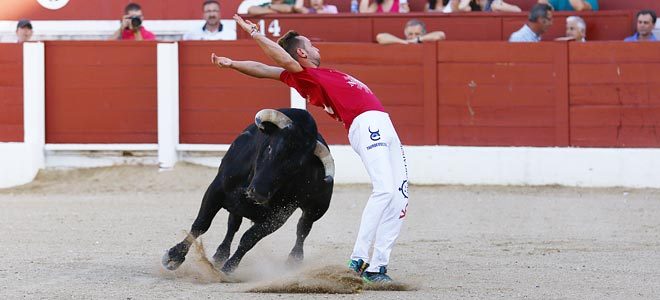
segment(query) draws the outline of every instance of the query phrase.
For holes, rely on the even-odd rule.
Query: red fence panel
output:
[[[266,79],[256,79],[230,69],[219,69],[210,63],[210,54],[215,53],[236,60],[256,60],[271,65],[273,64],[253,42],[181,42],[179,46],[180,100],[180,142],[196,144],[229,144],[245,127],[253,122],[256,112],[264,108],[273,108],[290,107],[290,97],[288,86],[278,81]]]
[[[432,89],[435,81],[425,81],[425,75],[434,74],[426,65],[433,61],[435,45],[398,46],[384,47],[373,44],[347,44],[333,43],[331,44],[319,44],[322,56],[322,66],[337,69],[353,76],[367,85],[381,101],[390,115],[403,143],[410,145],[435,144],[434,137],[425,137],[425,132],[434,132],[434,119],[429,120],[426,114],[427,104],[435,102]],[[333,144],[348,144],[347,132],[344,127],[319,108],[310,106],[310,110],[319,124],[319,128],[329,142]]]
[[[67,42],[46,42],[45,52],[46,78],[46,143],[157,143],[157,133],[156,42],[108,42]]]
[[[589,43],[585,44],[571,43],[570,48],[570,103],[571,125],[571,145],[589,147],[660,147],[660,71],[660,44],[654,43]]]
[[[568,146],[567,72],[566,43],[542,43],[514,44],[502,42],[485,43],[481,42],[449,42],[438,44],[438,135],[439,144],[446,145],[481,146]]]
[[[23,49],[22,44],[0,44],[0,75],[0,142],[24,142],[23,123]]]

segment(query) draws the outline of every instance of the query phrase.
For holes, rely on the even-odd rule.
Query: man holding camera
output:
[[[142,26],[143,16],[141,6],[135,3],[129,3],[125,8],[124,12],[125,14],[122,18],[120,27],[113,35],[110,39],[121,40],[155,40],[156,38],[154,34],[146,29]]]

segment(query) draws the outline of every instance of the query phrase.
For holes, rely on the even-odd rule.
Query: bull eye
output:
[[[267,152],[269,155],[272,154],[272,148],[269,144],[267,147]]]

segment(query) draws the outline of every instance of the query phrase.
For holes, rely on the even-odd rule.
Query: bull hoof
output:
[[[299,267],[302,263],[304,256],[302,253],[295,254],[291,253],[288,258],[286,262],[286,265],[291,268],[295,268]]]
[[[162,265],[167,269],[171,271],[175,270],[185,261],[185,257],[172,257],[170,254],[171,250],[170,250],[163,255],[162,260]]]

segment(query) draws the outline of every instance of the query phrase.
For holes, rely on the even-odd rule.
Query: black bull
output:
[[[303,244],[311,229],[313,223],[322,217],[329,207],[334,181],[334,163],[326,143],[318,131],[314,119],[307,111],[298,109],[264,109],[255,115],[255,124],[250,125],[236,138],[223,158],[217,175],[205,192],[198,215],[191,227],[189,236],[166,252],[161,263],[168,269],[175,271],[183,262],[193,240],[208,230],[214,217],[221,208],[225,208],[229,212],[227,233],[213,257],[217,265],[224,263],[221,270],[226,273],[233,272],[245,254],[260,240],[280,228],[298,207],[303,211],[297,225],[297,238],[294,246],[289,255],[289,262],[300,262],[303,258]],[[249,218],[254,224],[244,233],[234,254],[229,258],[231,243],[241,224],[243,218]]]

